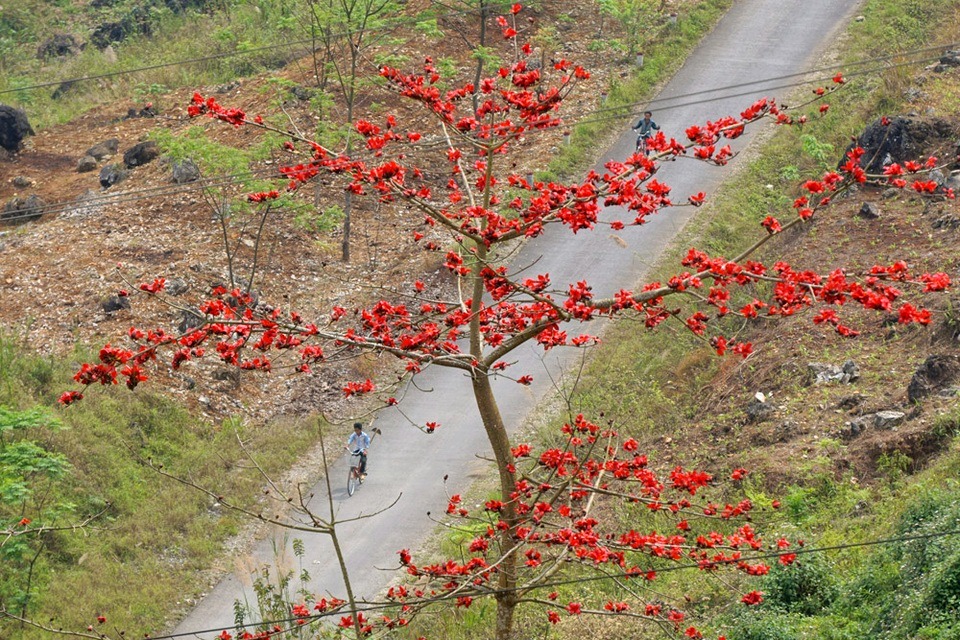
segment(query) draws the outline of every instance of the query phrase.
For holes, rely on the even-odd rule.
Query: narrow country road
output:
[[[384,432],[370,451],[370,478],[349,500],[345,492],[346,460],[339,460],[330,471],[340,518],[375,512],[401,497],[389,512],[338,528],[356,595],[372,597],[395,576],[389,569],[398,566],[398,549],[417,549],[435,529],[426,512],[442,513],[449,494],[463,492],[473,479],[488,472],[488,466],[476,457],[488,454],[489,449],[467,379],[450,369],[430,368],[406,392],[399,408],[382,412],[375,423]],[[860,3],[854,0],[739,0],[654,101],[655,119],[667,135],[682,139],[684,127],[743,110],[753,99],[770,94],[784,80],[773,80],[729,91],[704,94],[682,97],[692,92],[776,78],[810,69]],[[536,272],[547,272],[556,286],[583,279],[592,284],[596,296],[607,296],[621,288],[632,288],[695,211],[688,206],[662,213],[641,227],[627,227],[614,238],[608,226],[574,236],[564,228],[556,228],[526,245],[515,264],[536,264]],[[574,350],[553,350],[545,354],[530,345],[514,353],[519,362],[511,370],[513,375],[532,374],[535,383],[528,387],[500,379],[495,386],[505,423],[516,428],[551,388],[551,384],[580,354]],[[255,604],[248,575],[229,575],[174,629],[176,634],[202,633],[205,639],[233,625],[235,599]],[[344,596],[342,578],[328,537],[316,535],[304,537],[306,565],[314,594]],[[665,164],[658,178],[673,187],[672,196],[678,203],[699,190],[711,195],[727,171],[691,160]],[[628,129],[603,158],[624,159],[633,148],[634,136]],[[256,563],[273,563],[275,541],[267,540],[258,545]],[[433,420],[443,425],[432,436],[412,428],[398,411],[421,424]],[[741,150],[752,138],[750,130],[735,146]],[[605,219],[629,218],[615,211],[606,211]],[[327,506],[318,500],[313,508],[323,515]],[[326,489],[318,485],[316,495],[324,494]]]

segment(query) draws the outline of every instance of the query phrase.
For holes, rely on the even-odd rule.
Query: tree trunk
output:
[[[344,220],[342,244],[342,260],[345,264],[350,262],[350,245],[351,225],[352,203],[352,192],[346,191],[344,201]]]
[[[483,76],[484,60],[481,55],[477,60],[476,68],[474,76],[474,92],[472,98],[472,104],[475,113],[479,107],[479,98],[480,82]],[[486,43],[486,23],[488,16],[489,8],[485,0],[480,0],[479,5],[480,22],[479,37],[479,47],[484,47]]]
[[[510,442],[488,377],[485,371],[477,371],[471,376],[475,398],[487,436],[491,444],[498,467],[501,498],[505,505],[500,517],[508,524],[508,528],[499,534],[501,563],[498,568],[498,593],[495,597],[497,606],[495,636],[497,640],[511,640],[514,614],[517,604],[517,559],[514,548],[518,545],[514,537],[518,521],[515,502],[509,499],[516,486],[516,474],[513,468],[514,461],[510,446]]]

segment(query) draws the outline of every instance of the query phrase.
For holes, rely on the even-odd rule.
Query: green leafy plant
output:
[[[69,471],[70,465],[64,455],[50,451],[36,440],[31,439],[28,433],[44,429],[56,429],[63,426],[45,410],[35,408],[18,412],[0,404],[0,553],[5,569],[0,575],[0,602],[23,615],[27,612],[38,587],[44,579],[41,556],[49,539],[41,534],[44,528],[55,529],[74,513],[75,504],[58,497],[57,489],[60,481]]]

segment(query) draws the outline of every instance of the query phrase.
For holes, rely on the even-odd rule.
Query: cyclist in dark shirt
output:
[[[646,143],[647,139],[653,136],[653,131],[659,130],[660,126],[655,123],[652,119],[652,112],[646,110],[643,117],[631,128],[638,132],[636,143],[636,152],[642,152],[647,156],[647,147]]]

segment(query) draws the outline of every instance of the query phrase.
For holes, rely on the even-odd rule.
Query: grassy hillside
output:
[[[572,392],[569,411],[602,416],[639,440],[657,467],[698,466],[722,472],[742,465],[753,471],[745,491],[758,505],[779,498],[783,509],[761,516],[768,534],[805,538],[808,547],[838,548],[804,556],[792,568],[775,567],[770,576],[750,584],[710,577],[693,570],[660,577],[653,597],[686,609],[699,626],[732,640],[960,639],[960,534],[960,518],[960,396],[951,390],[910,403],[906,392],[914,373],[931,354],[955,357],[960,349],[957,295],[933,297],[935,324],[923,330],[901,329],[887,319],[846,311],[863,334],[852,341],[812,325],[809,317],[781,319],[755,327],[732,321],[725,330],[755,345],[756,351],[747,361],[717,357],[711,347],[682,328],[663,325],[654,333],[626,320],[611,329]],[[948,122],[953,134],[930,142],[923,152],[947,159],[956,154],[960,125],[956,105],[960,73],[933,73],[926,63],[887,67],[858,76],[831,100],[831,110],[805,130],[778,130],[677,242],[650,279],[664,281],[677,272],[680,258],[691,245],[721,255],[734,255],[758,235],[760,221],[769,214],[788,220],[797,185],[835,167],[851,139],[878,117],[900,114]],[[826,270],[842,264],[858,270],[903,257],[913,268],[959,272],[958,230],[942,228],[938,220],[958,213],[956,201],[930,203],[911,195],[884,196],[882,190],[866,189],[836,202],[821,218],[765,250],[764,260],[788,259],[796,266]],[[958,40],[958,2],[868,1],[840,44],[837,63],[888,55],[892,44],[903,52]],[[566,619],[552,626],[538,609],[518,624],[529,637],[662,638],[661,629],[628,621]],[[492,623],[492,605],[423,622],[408,637],[427,630],[444,638],[482,638]],[[853,385],[814,385],[806,368],[811,361],[841,364],[850,358],[859,364],[864,375]],[[845,426],[862,414],[896,408],[909,416],[906,424],[894,430],[851,437]],[[629,598],[626,587],[587,584],[560,588],[559,602],[601,594]],[[764,392],[773,412],[757,420],[746,412],[757,392]],[[757,588],[766,600],[756,609],[734,604],[741,593]],[[883,217],[869,222],[856,216],[864,201],[878,205]],[[569,417],[562,414],[542,430],[547,435]],[[489,497],[480,490],[464,502],[481,502]],[[626,520],[625,524],[644,530],[644,522]]]
[[[903,397],[911,375],[928,355],[956,353],[956,298],[937,299],[938,324],[927,331],[903,330],[866,315],[856,317],[866,336],[847,342],[799,317],[768,329],[742,329],[759,347],[748,361],[717,360],[710,348],[682,331],[647,335],[630,323],[614,328],[571,401],[578,411],[603,412],[643,440],[657,465],[698,464],[716,468],[743,465],[755,470],[747,490],[760,502],[780,495],[785,507],[773,527],[806,536],[811,544],[830,545],[957,528],[958,412],[955,397],[933,397],[909,407]],[[6,604],[28,602],[38,617],[54,616],[58,624],[81,629],[98,612],[109,612],[116,627],[157,629],[178,605],[186,583],[195,594],[206,586],[205,572],[239,523],[202,494],[158,478],[149,459],[255,506],[262,486],[255,473],[242,465],[237,436],[256,450],[269,473],[282,473],[316,436],[312,421],[261,423],[235,418],[223,422],[188,414],[183,397],[165,398],[139,392],[133,396],[100,395],[61,417],[63,428],[32,427],[2,442],[29,441],[64,455],[71,466],[49,484],[60,497],[58,523],[101,512],[86,536],[62,532],[45,534],[4,568],[0,595]],[[725,607],[737,586],[696,577],[669,578],[663,591],[691,599],[690,609],[731,638],[957,638],[958,547],[955,538],[932,538],[813,556],[792,572],[774,573],[762,586],[768,601],[759,609],[741,613]],[[296,39],[303,28],[290,20],[297,7],[284,3],[192,5],[185,8],[118,1],[86,14],[78,4],[21,2],[0,21],[0,89]],[[849,138],[877,116],[909,111],[956,120],[957,72],[935,75],[910,66],[859,77],[835,100],[829,114],[808,130],[779,132],[678,245],[683,250],[692,243],[728,256],[756,233],[760,218],[789,208],[789,188],[835,164]],[[957,231],[932,222],[957,210],[951,202],[931,208],[918,199],[862,192],[770,252],[821,267],[842,258],[862,265],[904,256],[916,267],[957,271]],[[101,99],[140,101],[280,64],[268,51],[261,57],[237,57],[150,75],[79,87],[67,103],[28,91],[6,94],[39,115],[39,124],[59,122]],[[852,60],[886,54],[889,42],[908,50],[958,39],[956,1],[874,0],[863,7],[864,20],[853,24],[843,50]],[[11,408],[52,407],[83,351],[64,358],[38,355],[17,338],[0,340],[0,405]],[[148,7],[150,30],[109,45],[116,57],[93,46],[58,64],[37,58],[34,51],[58,29],[73,30],[85,42],[104,21],[120,22],[138,7]],[[719,13],[717,1],[667,35],[661,59],[650,49],[647,71],[637,80],[611,81],[611,102],[638,100]],[[547,637],[638,637],[646,631],[622,622],[548,625],[539,617],[524,621],[523,628]],[[901,406],[912,414],[902,431],[846,440],[844,424],[864,411]],[[852,357],[864,372],[856,387],[811,386],[805,372],[808,361],[842,362]],[[491,610],[482,606],[435,621],[444,638],[481,637]],[[563,173],[583,161],[600,129],[579,129],[549,172]],[[757,390],[773,398],[774,414],[758,423],[747,419],[746,408]],[[864,200],[880,203],[884,216],[872,223],[854,216]],[[255,100],[283,105],[276,81]],[[22,503],[2,514],[11,524],[23,515]],[[911,104],[903,99],[918,77],[923,81]],[[176,136],[154,132],[172,151]],[[191,259],[159,256],[154,263],[175,260],[193,266]],[[43,635],[5,626],[23,638]],[[185,218],[175,217],[169,227],[177,232]],[[205,211],[187,224],[210,218]]]
[[[33,526],[68,527],[96,515],[82,531],[61,530],[7,540],[2,549],[4,561],[0,577],[0,604],[11,612],[52,619],[66,628],[82,629],[102,611],[120,628],[161,628],[173,612],[189,605],[188,598],[214,578],[222,543],[246,523],[207,495],[161,476],[152,466],[162,465],[166,471],[251,508],[266,504],[261,494],[263,480],[239,444],[256,453],[256,461],[267,473],[279,476],[311,445],[317,433],[315,420],[275,422],[263,429],[239,417],[216,425],[188,413],[177,401],[145,392],[121,397],[101,395],[76,411],[58,412],[55,400],[69,385],[75,363],[29,353],[18,341],[0,335],[0,408],[8,412],[41,408],[35,427],[0,431],[0,530],[18,530],[17,521],[28,515]],[[36,466],[24,473],[25,490],[12,491],[15,466],[9,456],[24,441],[63,456],[67,464],[64,473],[45,478]],[[0,623],[4,638],[43,636],[5,620]]]
[[[0,102],[24,106],[40,132],[16,158],[3,158],[3,197],[30,191],[60,205],[36,224],[3,228],[5,306],[0,343],[0,408],[16,422],[27,412],[39,411],[34,424],[3,429],[2,454],[27,443],[64,458],[63,472],[22,479],[2,468],[0,488],[27,486],[31,495],[3,494],[0,529],[15,530],[27,513],[35,526],[65,527],[97,515],[84,530],[45,531],[4,547],[7,562],[0,569],[0,603],[11,611],[79,630],[103,612],[117,629],[159,630],[210,585],[223,567],[222,548],[244,525],[211,497],[158,475],[151,463],[251,507],[263,504],[261,479],[245,460],[244,443],[269,475],[282,475],[317,440],[313,415],[332,383],[318,375],[294,389],[281,378],[238,381],[229,377],[206,385],[182,374],[168,380],[167,394],[93,393],[76,411],[58,412],[54,399],[69,387],[78,362],[90,359],[83,344],[122,333],[145,316],[153,323],[176,325],[178,312],[145,304],[117,314],[102,313],[102,299],[122,286],[111,266],[119,261],[136,272],[177,274],[197,289],[225,276],[226,267],[217,245],[219,232],[195,184],[170,193],[168,167],[159,162],[137,169],[122,189],[163,189],[153,197],[112,206],[93,173],[77,173],[72,167],[85,148],[109,137],[119,137],[121,151],[143,138],[155,140],[170,159],[194,158],[208,176],[274,168],[279,142],[177,117],[195,87],[231,81],[230,95],[252,109],[289,114],[298,125],[336,137],[342,114],[335,99],[316,90],[309,57],[267,77],[241,76],[282,63],[290,48],[169,67],[72,85],[25,89],[29,85],[247,49],[297,38],[302,26],[287,19],[304,4],[227,2],[177,5],[126,2],[78,4],[27,0],[0,17],[0,90],[23,88],[0,95]],[[303,307],[341,298],[347,276],[401,278],[425,268],[422,259],[382,245],[406,230],[378,207],[359,212],[374,220],[355,265],[327,265],[326,247],[339,231],[308,206],[310,215],[277,218],[273,242],[286,247],[263,270],[270,293]],[[680,61],[729,4],[729,0],[683,3],[692,13],[677,29],[662,29],[662,47],[648,49],[648,67],[635,78],[633,60],[625,60],[609,18],[602,34],[588,21],[598,15],[593,4],[538,7],[544,22],[560,25],[547,45],[560,46],[558,33],[601,68],[592,82],[611,88],[611,100],[638,99]],[[417,46],[444,48],[443,66],[466,76],[473,70],[469,50],[440,31],[412,29],[400,54],[420,58]],[[98,26],[147,10],[149,29],[135,30],[102,49],[91,43]],[[37,56],[37,49],[56,33],[70,33],[87,46],[64,57]],[[552,170],[563,171],[590,161],[581,133]],[[230,209],[237,228],[237,262],[246,260],[243,229],[250,222],[242,206]],[[79,216],[66,205],[89,188],[103,205]],[[47,634],[3,620],[0,637],[36,638]],[[123,119],[124,110],[153,100],[162,117]],[[373,82],[364,85],[363,107],[381,113],[384,99]],[[216,196],[227,198],[255,183],[240,181]],[[8,179],[8,171],[33,183],[21,188]],[[308,100],[292,91],[308,86]]]

